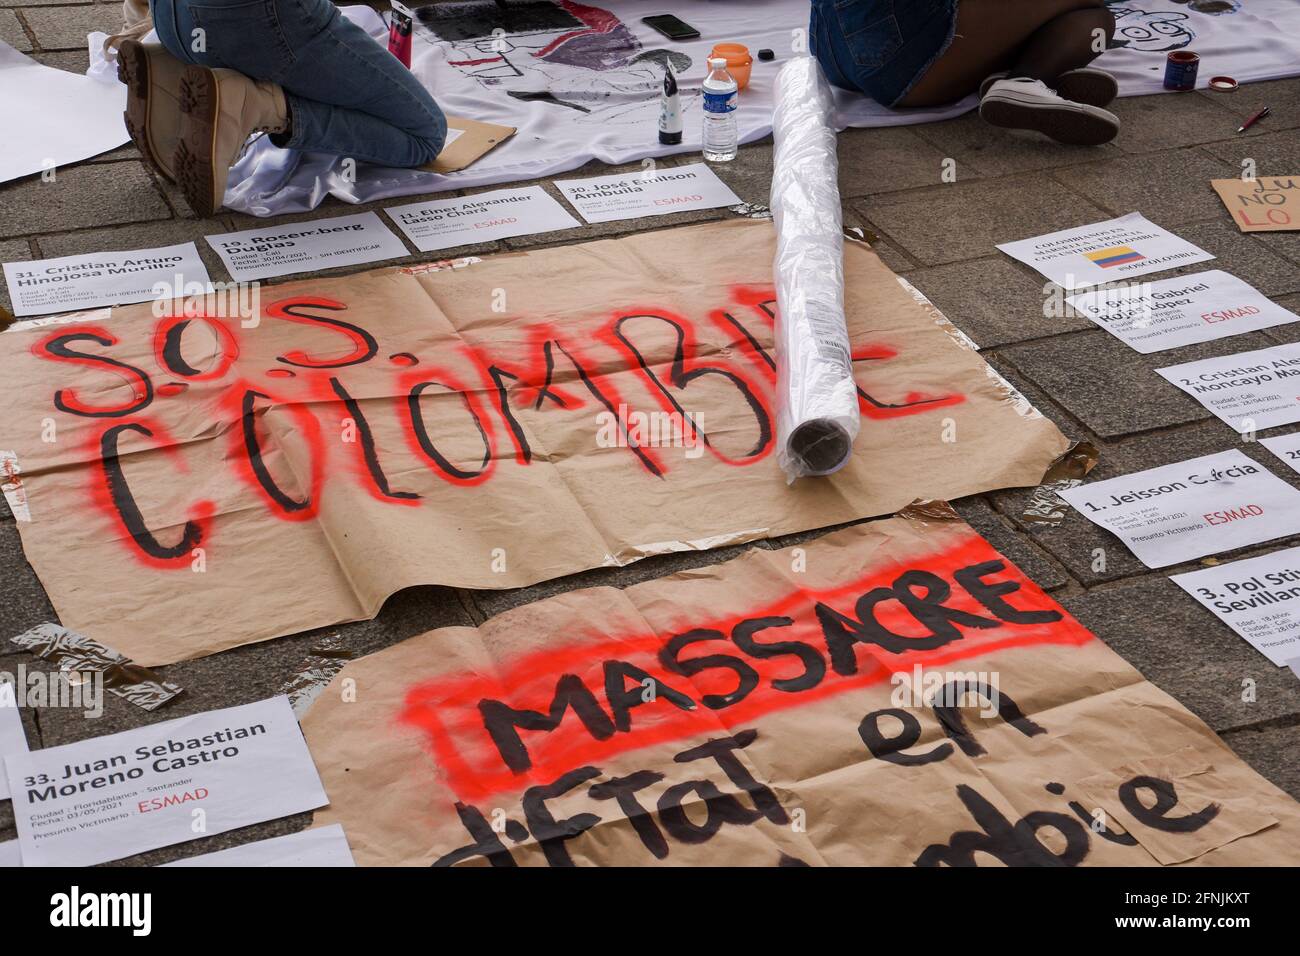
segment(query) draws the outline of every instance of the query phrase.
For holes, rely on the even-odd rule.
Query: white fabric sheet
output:
[[[322,154],[292,154],[260,139],[235,168],[225,200],[228,208],[265,217],[313,209],[328,193],[350,203],[538,178],[576,168],[593,159],[614,163],[700,150],[699,86],[705,74],[705,58],[716,42],[743,42],[755,57],[749,86],[740,93],[738,116],[742,143],[770,134],[775,73],[792,55],[791,42],[807,40],[808,0],[722,0],[666,3],[650,8],[633,0],[598,0],[598,5],[562,0],[510,1],[504,10],[488,0],[441,5],[460,12],[432,20],[431,7],[419,7],[412,68],[448,113],[518,127],[517,135],[466,169],[450,175],[362,166],[354,183],[343,175],[336,158]],[[1123,96],[1161,92],[1166,54],[1173,49],[1191,48],[1201,55],[1200,86],[1216,74],[1231,74],[1244,83],[1300,74],[1300,0],[1131,0],[1111,4],[1117,18],[1119,47],[1106,53],[1097,63],[1117,75]],[[839,128],[916,124],[957,116],[975,107],[975,97],[938,109],[890,111],[864,96],[836,91]],[[680,146],[659,145],[656,128],[662,59],[671,54],[682,93],[684,136]],[[671,42],[640,22],[645,14],[672,12],[702,32],[698,41]],[[369,7],[353,6],[343,12],[385,43],[385,22]],[[111,75],[113,69],[91,40],[92,74]],[[758,62],[756,52],[766,46],[777,53],[775,62]],[[494,37],[493,26],[507,31]]]
[[[58,168],[119,147],[129,140],[122,118],[127,91],[113,76],[111,83],[97,82],[92,78],[42,65],[0,41],[0,130],[4,130],[4,144],[0,151],[0,183],[52,169],[57,183]]]

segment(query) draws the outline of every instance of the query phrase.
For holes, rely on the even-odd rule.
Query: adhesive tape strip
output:
[[[1239,85],[1238,81],[1229,76],[1215,76],[1210,79],[1209,84],[1210,88],[1219,91],[1232,91],[1237,89]]]

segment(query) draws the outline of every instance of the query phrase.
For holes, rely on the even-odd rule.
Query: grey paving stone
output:
[[[31,260],[32,256],[28,243],[24,241],[0,241],[0,263]],[[7,285],[0,283],[0,306],[8,310],[12,308],[12,304],[8,294]]]
[[[205,235],[230,231],[224,224],[211,221],[178,220],[163,221],[37,237],[37,241],[43,258],[51,258],[92,253],[109,250],[134,250],[194,242],[212,279],[226,282],[229,277],[220,259],[204,239]]]
[[[0,40],[22,52],[30,52],[33,48],[14,10],[0,10]]]
[[[97,0],[0,0],[0,8],[19,8],[45,6],[56,6],[87,5]]]
[[[1300,750],[1300,723],[1290,723],[1283,725],[1272,725],[1260,728],[1245,728],[1228,732],[1221,735],[1224,742],[1266,779],[1300,800],[1300,760],[1295,759]]]
[[[85,74],[89,66],[89,59],[88,50],[69,51],[47,52],[34,54],[33,58],[44,65],[62,70],[79,74]]]
[[[1093,323],[1074,314],[1058,317],[1045,316],[1044,284],[1018,265],[999,253],[997,258],[987,258],[917,270],[907,276],[952,322],[969,335],[982,349],[1094,327]]]
[[[1121,131],[1115,142],[1125,152],[1142,153],[1225,140],[1233,137],[1240,122],[1234,112],[1222,105],[1220,101],[1193,94],[1166,93],[1158,95],[1120,98],[1108,108],[1121,119]],[[1259,130],[1254,128],[1241,136],[1259,136]]]
[[[1048,177],[1036,174],[985,182],[956,183],[898,195],[883,195],[851,203],[864,217],[878,225],[885,236],[923,264],[935,265],[996,254],[994,245],[1110,218],[1099,208]]]
[[[1163,575],[1153,575],[1061,600],[1066,609],[1153,682],[1218,731],[1296,714],[1300,707],[1295,676],[1286,669],[1275,666]],[[1254,682],[1255,701],[1243,701],[1244,680]]]
[[[24,10],[24,16],[36,36],[37,42],[42,50],[73,50],[87,47],[87,34],[97,31],[112,34],[122,27],[122,14],[120,5],[93,4],[81,6],[56,6],[40,7]]]
[[[1253,160],[1256,176],[1286,176],[1295,174],[1300,166],[1300,130],[1295,129],[1270,132],[1264,129],[1272,121],[1271,116],[1253,128],[1245,136],[1203,146],[1206,151],[1231,164],[1236,170],[1235,175],[1241,175],[1243,160]],[[1248,135],[1257,131],[1262,131],[1256,136]]]
[[[170,218],[170,212],[140,162],[72,166],[58,169],[55,182],[45,182],[37,176],[0,186],[0,236],[10,237]]]
[[[1279,231],[1277,232],[1266,232],[1253,234],[1254,238],[1273,252],[1288,259],[1297,266],[1296,271],[1300,273],[1300,231],[1285,232]]]
[[[943,156],[955,158],[958,181],[980,176],[993,177],[1091,162],[1123,154],[1112,144],[1096,147],[1077,147],[1065,146],[1033,132],[1007,130],[992,126],[980,119],[975,111],[955,119],[916,127],[918,135],[936,147]]]
[[[969,497],[952,503],[956,511],[982,536],[995,548],[1044,590],[1056,590],[1068,584],[1070,580],[1062,568],[1034,543],[1030,537],[1017,530],[1013,524],[980,497]]]
[[[879,193],[940,184],[945,154],[921,137],[916,129],[908,127],[882,127],[870,129],[846,129],[837,135],[838,174],[841,197],[846,199]]]
[[[8,518],[7,507],[5,511],[6,520],[0,521],[0,580],[4,581],[5,598],[0,603],[0,653],[11,650],[7,643],[10,638],[44,622],[58,620],[43,588],[23,553],[16,523]]]
[[[1214,269],[1226,271],[1249,283],[1268,296],[1277,296],[1300,291],[1300,267],[1271,249],[1268,241],[1261,241],[1251,234],[1242,234],[1224,213],[1223,219],[1187,226],[1179,226],[1174,231],[1181,237],[1215,255],[1215,259],[1155,275],[1153,280]]]
[[[1060,169],[1054,174],[1057,179],[1116,216],[1136,210],[1171,229],[1181,223],[1210,218],[1222,212],[1224,206],[1208,182],[1212,179],[1234,177],[1238,171],[1230,164],[1196,151],[1183,149],[1167,151],[1139,156],[1122,156],[1118,159]]]
[[[1040,385],[1100,437],[1109,438],[1160,427],[1208,419],[1209,413],[1198,403],[1155,373],[1154,369],[1209,357],[1264,347],[1271,344],[1258,332],[1143,356],[1101,329],[1058,337],[1003,349],[1000,354]]]
[[[1238,125],[1265,107],[1272,107],[1272,113],[1262,121],[1266,131],[1300,127],[1300,111],[1294,107],[1300,100],[1300,78],[1293,77],[1285,79],[1244,84],[1234,91],[1227,93],[1220,93],[1209,90],[1198,91],[1198,95],[1204,96],[1222,107],[1231,111],[1238,120]]]
[[[1008,384],[1020,392],[1021,396],[1043,415],[1055,423],[1070,440],[1088,440],[1100,447],[1100,439],[1037,385],[1007,363],[998,349],[983,349],[980,355]]]

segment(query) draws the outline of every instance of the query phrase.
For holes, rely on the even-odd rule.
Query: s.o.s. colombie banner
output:
[[[342,823],[358,864],[381,865],[748,864],[1014,865],[1295,864],[1300,862],[1300,805],[1247,767],[1203,724],[1094,637],[943,505],[836,532],[799,549],[753,550],[739,559],[620,590],[601,588],[574,592],[509,611],[476,628],[438,629],[346,665],[305,716],[303,730],[331,802],[315,824]]]
[[[1024,404],[860,243],[846,248],[847,305],[864,425],[852,463],[833,478],[787,487],[774,458],[773,229],[767,223],[733,221],[471,262],[462,268],[388,269],[264,288],[251,320],[145,306],[115,310],[110,319],[12,329],[0,335],[0,444],[25,550],[64,623],[148,666],[341,621],[370,617],[395,590],[421,583],[501,589],[674,550],[708,548],[895,511],[917,497],[951,497],[1037,481],[1067,443],[1054,426]]]

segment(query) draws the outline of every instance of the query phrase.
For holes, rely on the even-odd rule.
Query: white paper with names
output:
[[[1089,520],[1118,536],[1147,567],[1158,568],[1300,533],[1300,492],[1241,452],[1233,450],[1060,491],[1059,495]]]
[[[166,247],[120,252],[101,252],[42,260],[5,263],[3,267],[14,315],[21,317],[87,309],[93,307],[151,301],[160,297],[204,292],[209,288],[210,278],[193,241]]]
[[[581,224],[539,185],[515,189],[503,189],[456,198],[424,201],[385,209],[386,213],[421,251],[432,251],[481,242],[577,227]]]
[[[555,184],[589,224],[740,204],[740,200],[704,162],[675,167],[652,167],[636,172],[581,179],[557,180]]]
[[[1294,472],[1300,475],[1300,432],[1268,438],[1258,439],[1259,443],[1279,458]]]
[[[2,775],[7,758],[12,755],[19,755],[28,752],[28,745],[16,699],[15,687],[11,682],[0,683],[0,775]],[[0,779],[0,799],[7,799],[10,795],[9,785],[7,779]]]
[[[1095,290],[1065,298],[1070,306],[1138,352],[1146,354],[1300,321],[1300,316],[1278,305],[1247,283],[1222,270],[1210,270],[1185,276],[1148,283],[1136,283]]]
[[[1212,254],[1193,245],[1134,212],[1115,219],[1018,241],[996,245],[998,249],[1033,268],[1066,290],[1080,289],[1150,273],[1168,270],[1215,258]]]
[[[9,758],[6,763],[25,866],[77,866],[98,864],[194,839],[197,833],[215,834],[319,807],[329,802],[286,696],[251,704],[213,711]],[[200,818],[205,830],[194,829]]]
[[[253,281],[311,271],[368,263],[408,256],[407,248],[373,211],[360,214],[296,223],[291,223],[204,237],[223,260],[234,281]]]
[[[284,836],[255,842],[166,864],[166,867],[304,867],[354,867],[355,863],[341,825],[335,824],[326,827],[305,830]]]
[[[1300,655],[1300,548],[1290,548],[1258,557],[1173,576],[1172,580],[1276,665],[1283,666]]]
[[[1300,421],[1300,344],[1290,343],[1270,348],[1215,357],[1156,370],[1160,375],[1198,401],[1224,422],[1239,432],[1247,433]]]

